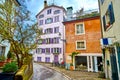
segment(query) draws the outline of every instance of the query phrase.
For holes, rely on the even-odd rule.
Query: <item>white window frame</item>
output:
[[[77,40],[76,43],[76,50],[86,50],[86,41],[84,40]],[[77,42],[84,42],[84,44],[85,48],[77,48]]]
[[[41,48],[37,48],[37,54],[41,54],[42,53],[42,49]]]
[[[83,22],[75,24],[75,35],[80,35],[86,34],[85,33],[85,27]],[[77,25],[80,25],[78,24],[83,24],[83,33],[79,33],[79,34],[77,32]]]

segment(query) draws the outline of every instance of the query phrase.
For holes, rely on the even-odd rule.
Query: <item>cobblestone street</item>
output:
[[[58,67],[54,67],[50,64],[42,63],[37,63],[39,64],[54,70],[59,71],[57,72],[61,73],[69,78],[69,80],[108,80],[106,79],[98,78],[98,73],[92,72],[78,71],[74,71],[66,70],[62,68]],[[56,80],[58,80],[57,78]],[[62,78],[61,80],[63,80]]]

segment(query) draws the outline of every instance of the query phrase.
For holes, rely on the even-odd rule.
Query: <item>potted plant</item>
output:
[[[74,70],[74,68],[73,63],[70,63],[70,70]]]
[[[14,78],[15,74],[18,69],[18,67],[15,62],[10,62],[12,63],[7,63],[4,65],[2,70],[4,71],[1,73],[0,74],[0,79],[6,80],[10,79],[8,80],[14,80]]]
[[[73,59],[75,55],[79,54],[79,52],[72,52],[71,56],[70,54],[72,61],[72,63],[70,65],[70,69],[73,70],[74,70]]]
[[[9,51],[7,55],[7,62],[11,62],[12,54],[13,53]]]
[[[12,63],[8,63],[4,65],[3,69],[3,73],[5,73],[8,72],[6,73],[16,72],[18,68],[18,67],[15,62],[10,62]]]

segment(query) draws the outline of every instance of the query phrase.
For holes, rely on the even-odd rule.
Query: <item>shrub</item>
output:
[[[0,56],[0,61],[5,61],[5,56]]]
[[[7,55],[8,60],[10,58],[12,58],[12,53],[9,51]]]
[[[12,62],[10,63],[5,64],[5,66],[3,68],[3,72],[9,72],[7,73],[12,72],[13,72],[17,71],[18,67],[16,64],[17,63]]]

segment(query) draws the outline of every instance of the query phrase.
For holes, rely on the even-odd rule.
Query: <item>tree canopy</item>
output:
[[[24,58],[28,56],[30,51],[30,50],[35,49],[37,45],[36,43],[36,39],[40,36],[41,32],[41,30],[37,28],[37,23],[32,21],[30,18],[30,13],[25,6],[16,6],[14,1],[12,0],[3,0],[0,4],[0,34],[2,38],[2,40],[9,40],[7,41],[11,44],[10,49],[10,51],[14,53],[15,54],[17,58],[18,65],[20,68],[23,63]]]

